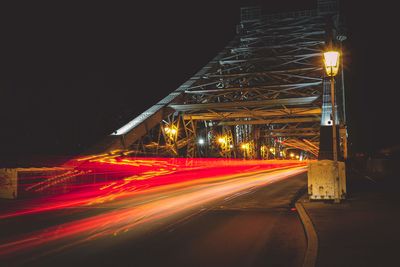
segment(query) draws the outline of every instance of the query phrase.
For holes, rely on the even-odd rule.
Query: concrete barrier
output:
[[[60,193],[65,191],[65,182],[60,182],[58,186],[54,186],[49,189],[51,190],[34,190],[37,188],[30,188],[34,185],[39,185],[42,183],[47,182],[51,179],[69,171],[69,168],[51,167],[53,168],[44,167],[42,168],[4,168],[0,169],[0,198],[8,199],[12,199],[28,197],[32,197],[37,195],[50,194]]]
[[[335,199],[337,193],[340,199],[344,199],[347,191],[346,184],[346,179],[345,166],[344,162],[337,162],[337,167],[333,160],[319,160],[321,161],[311,162],[308,165],[308,192],[310,199]],[[339,179],[335,181],[335,180],[338,175]],[[336,182],[339,184],[336,186]]]
[[[9,199],[15,199],[17,196],[17,169],[7,168],[2,168],[4,169],[0,169],[0,198]]]

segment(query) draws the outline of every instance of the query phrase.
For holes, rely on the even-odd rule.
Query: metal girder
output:
[[[279,45],[271,45],[255,47],[244,47],[232,48],[231,51],[233,53],[237,53],[252,52],[260,50],[276,49],[283,48],[289,48],[305,46],[313,46],[320,45],[324,43],[324,41],[310,41],[308,42],[303,42],[287,44]]]
[[[301,133],[273,133],[266,135],[263,136],[265,137],[301,137],[314,136],[318,136],[319,134],[319,132],[305,132]]]
[[[238,108],[245,107],[271,107],[285,105],[285,106],[304,105],[309,105],[319,97],[317,96],[311,96],[309,97],[294,98],[282,99],[275,99],[259,101],[251,101],[231,102],[213,103],[191,104],[169,104],[169,108],[170,107],[177,111],[205,110],[212,109]]]
[[[282,98],[320,94],[322,81],[321,73],[322,69],[320,66],[303,66],[295,68],[285,66],[285,69],[279,69],[271,70],[269,65],[268,70],[260,72],[250,72],[253,67],[245,68],[247,71],[233,71],[236,68],[241,68],[241,66],[236,67],[232,67],[232,71],[226,72],[221,71],[221,73],[213,72],[207,74],[194,85],[186,90],[186,102],[198,102],[203,90],[205,99],[211,94],[221,93],[213,90],[229,90],[224,94],[233,93],[241,89],[249,94],[263,95],[267,98]],[[279,63],[283,66],[286,64],[281,62]],[[194,96],[190,99],[189,95],[191,94]],[[190,93],[194,91],[196,96]],[[320,89],[315,90],[315,86]],[[262,91],[257,90],[257,88],[262,89]]]
[[[309,152],[316,156],[317,156],[319,148],[317,143],[314,143],[306,139],[299,139],[294,138],[290,139],[286,139],[286,140],[281,142],[284,146],[298,149]]]
[[[297,89],[306,87],[319,86],[322,84],[322,81],[318,81],[316,82],[292,83],[293,84],[280,84],[264,86],[249,87],[237,88],[212,89],[208,90],[189,90],[185,91],[185,94],[198,94],[202,95],[207,94],[225,94],[227,93],[241,91],[239,92],[250,91],[266,90],[279,89],[289,89],[287,88]]]
[[[314,57],[321,57],[323,53],[310,53],[310,54],[290,55],[283,55],[272,57],[259,57],[248,59],[236,59],[228,60],[230,59],[220,60],[220,65],[230,64],[249,63],[259,62],[268,61],[285,60],[289,60],[289,62],[294,62],[298,61],[302,59],[306,59]]]
[[[221,89],[207,89],[192,91],[185,91],[186,99],[185,104],[203,102],[201,103],[220,102],[221,97],[230,101],[241,100],[247,100],[272,99],[283,98],[304,97],[308,96],[319,95],[319,88],[321,87],[322,81],[294,83],[277,84],[267,85],[233,87],[229,87]],[[285,80],[290,82],[290,79],[285,79],[283,75],[282,77],[273,77],[275,80],[280,79]],[[297,76],[291,76],[292,80]],[[256,79],[260,80],[261,76]]]
[[[286,128],[268,129],[264,130],[264,132],[277,133],[292,133],[309,132],[317,132],[319,131],[319,127],[310,127],[308,128]]]
[[[156,105],[151,108],[137,117],[132,121],[119,129],[112,134],[108,136],[92,147],[88,150],[87,150],[85,154],[91,154],[103,152],[111,151],[119,149],[126,149],[131,144],[139,140],[143,136],[150,132],[149,130],[158,125],[161,120],[165,117],[169,115],[174,112],[174,110],[163,105]]]
[[[111,151],[117,149],[126,149],[146,135],[153,128],[159,124],[161,120],[171,114],[172,110],[168,108],[168,104],[182,96],[183,93],[209,71],[215,68],[215,65],[219,64],[219,60],[225,56],[228,51],[223,49],[218,55],[192,77],[163,99],[153,106],[129,122],[95,145],[85,153],[95,153]],[[227,45],[227,49],[236,46],[237,38],[235,38]]]
[[[244,120],[226,121],[222,121],[217,124],[219,125],[255,125],[266,124],[264,125],[273,124],[284,124],[289,123],[310,122],[318,122],[320,121],[320,117],[315,116],[317,117],[310,117],[290,118],[281,118],[265,120]]]
[[[309,10],[264,16],[259,10],[251,8],[241,10],[247,12],[237,29],[237,36],[211,61],[190,79],[160,102],[115,132],[110,136],[113,147],[128,148],[141,155],[168,155],[193,157],[198,153],[203,156],[231,156],[244,155],[237,144],[251,144],[255,148],[253,155],[259,155],[259,150],[273,147],[279,149],[283,146],[297,148],[315,154],[318,150],[319,125],[321,121],[321,111],[324,79],[321,56],[324,49],[326,29],[324,18],[318,15],[317,10]],[[218,139],[222,136],[232,136],[229,146],[235,153],[220,153]],[[166,125],[175,125],[182,128],[177,130],[177,134],[172,140],[165,131]],[[200,148],[197,143],[197,136],[203,140]],[[283,140],[282,144],[276,143]]]
[[[322,68],[306,67],[308,68],[301,68],[284,70],[276,71],[271,71],[255,72],[251,72],[245,73],[247,72],[242,73],[222,74],[212,74],[206,75],[203,77],[210,78],[226,78],[239,77],[254,76],[258,76],[256,77],[274,74],[280,74],[284,73],[284,74],[308,71],[322,70]]]
[[[246,110],[227,112],[216,112],[218,111],[203,113],[188,113],[183,116],[184,120],[222,120],[240,118],[263,117],[290,116],[298,116],[321,115],[321,108],[314,107],[312,108],[284,108],[264,110]]]

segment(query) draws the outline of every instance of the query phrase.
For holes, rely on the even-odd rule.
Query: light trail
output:
[[[108,207],[95,214],[86,214],[74,220],[27,233],[20,236],[0,239],[0,257],[11,257],[15,254],[47,247],[51,248],[47,252],[53,251],[54,247],[58,250],[101,238],[135,232],[140,233],[144,227],[170,222],[201,211],[204,205],[211,205],[216,201],[221,201],[225,198],[230,199],[241,194],[277,181],[282,180],[306,171],[305,164],[298,161],[276,161],[272,162],[262,161],[222,161],[213,162],[206,160],[189,164],[178,165],[176,159],[168,159],[154,164],[149,161],[139,162],[134,159],[125,159],[125,163],[129,164],[102,162],[100,167],[89,164],[94,173],[99,172],[104,172],[105,168],[110,172],[110,165],[116,165],[124,170],[127,166],[146,167],[142,171],[119,180],[88,185],[75,192],[61,196],[55,196],[51,198],[54,202],[46,205],[38,203],[33,207],[7,214],[1,216],[11,220],[17,216],[48,212],[60,209],[70,208],[70,214],[86,212],[101,207]],[[88,166],[81,166],[81,169],[88,169]],[[82,207],[90,208],[83,212]],[[156,164],[159,171],[153,169]],[[126,169],[121,172],[127,174]],[[160,168],[160,164],[165,167]]]
[[[73,208],[91,205],[97,205],[123,198],[134,196],[153,188],[166,187],[173,188],[204,182],[208,179],[246,172],[268,170],[293,166],[304,166],[306,162],[294,161],[236,160],[232,159],[200,158],[193,159],[181,158],[130,158],[117,155],[101,155],[96,157],[92,156],[74,161],[75,171],[66,171],[75,177],[76,183],[66,184],[66,175],[59,175],[45,179],[35,184],[28,186],[26,190],[33,190],[41,192],[45,190],[51,190],[52,186],[63,183],[69,188],[70,193],[33,199],[21,207],[0,215],[0,219],[45,212],[68,208]],[[94,177],[98,177],[99,182],[81,182],[88,174]],[[106,176],[109,181],[102,181]],[[77,177],[77,172],[82,175]]]

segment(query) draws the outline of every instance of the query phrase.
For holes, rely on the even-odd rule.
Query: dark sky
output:
[[[205,0],[201,1],[128,1],[124,4],[109,2],[95,2],[91,4],[26,1],[15,3],[11,6],[1,6],[1,31],[0,114],[1,122],[0,141],[1,157],[8,160],[39,155],[63,155],[74,154],[96,142],[155,103],[189,78],[212,58],[233,38],[239,18],[239,7],[261,3],[272,12],[312,6],[314,1],[291,1],[287,0],[271,1],[252,1]],[[350,140],[354,151],[372,151],[399,143],[397,127],[397,90],[398,68],[392,61],[399,60],[395,6],[380,6],[376,4],[356,4],[352,1],[342,1],[348,28],[348,38],[346,46],[346,83]]]

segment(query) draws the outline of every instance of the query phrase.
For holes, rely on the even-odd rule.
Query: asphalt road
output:
[[[107,202],[100,202],[95,205],[66,208],[42,213],[3,218],[0,223],[0,266],[301,266],[306,248],[306,241],[302,225],[297,214],[293,209],[293,202],[306,185],[305,167],[299,167],[255,174],[243,174],[232,177],[228,176],[199,181],[186,185],[152,189],[147,192]]]

